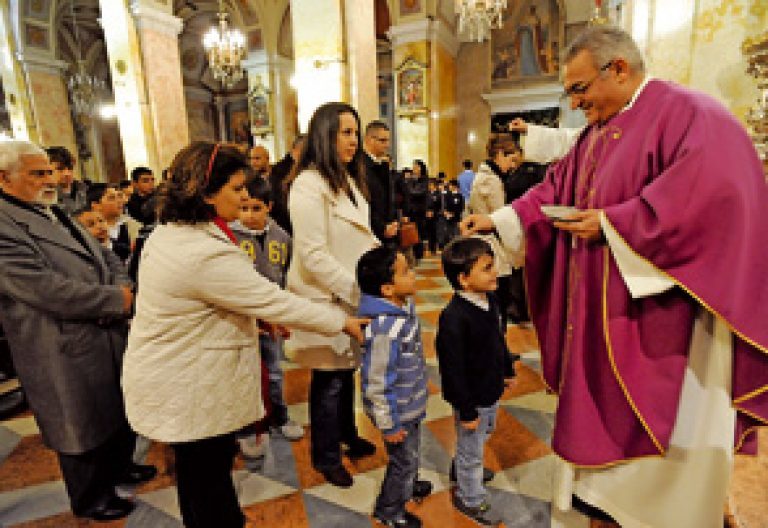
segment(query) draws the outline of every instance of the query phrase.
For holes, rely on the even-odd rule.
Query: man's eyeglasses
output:
[[[595,81],[607,70],[613,65],[613,61],[611,60],[599,68],[598,72],[591,80],[584,82],[578,82],[564,89],[564,94],[560,97],[563,99],[574,96],[583,95],[587,92]]]

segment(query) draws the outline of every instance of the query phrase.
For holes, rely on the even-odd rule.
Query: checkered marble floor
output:
[[[555,458],[549,446],[556,398],[547,394],[537,371],[540,363],[534,331],[510,325],[508,336],[509,348],[523,357],[517,366],[519,384],[503,395],[497,427],[486,448],[485,465],[497,472],[489,487],[492,503],[503,515],[508,528],[609,528],[573,512],[565,514],[550,507],[553,465]],[[249,469],[241,458],[236,460],[234,478],[241,505],[258,526],[274,528],[359,528],[379,525],[369,516],[387,463],[381,436],[361,411],[358,400],[358,424],[362,435],[377,444],[376,455],[360,460],[343,462],[355,478],[353,487],[344,490],[330,485],[311,467],[308,437],[294,443],[272,435],[263,467]],[[88,521],[78,520],[71,514],[54,453],[45,448],[30,414],[0,424],[0,526],[64,528],[89,525]],[[421,477],[432,481],[435,492],[420,504],[410,506],[428,528],[460,528],[478,526],[452,508],[447,472],[455,446],[451,407],[439,396],[439,376],[434,348],[435,327],[438,315],[452,293],[439,268],[438,259],[425,259],[418,269],[417,309],[423,323],[423,335],[430,380],[427,418],[422,429]],[[159,477],[134,490],[120,490],[134,495],[138,507],[128,519],[100,525],[133,528],[181,528],[169,448],[154,443],[146,459],[159,468]],[[285,390],[290,416],[309,432],[307,404],[310,372],[285,361]],[[768,525],[752,524],[749,528]]]

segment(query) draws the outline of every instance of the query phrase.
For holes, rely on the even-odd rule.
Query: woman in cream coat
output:
[[[246,159],[236,149],[197,141],[177,154],[170,169],[170,180],[160,187],[160,224],[146,242],[139,269],[139,291],[123,369],[123,387],[127,416],[133,429],[151,439],[169,443],[175,450],[179,503],[186,528],[241,528],[246,524],[231,479],[232,460],[236,452],[234,433],[264,416],[260,382],[261,378],[257,319],[334,336],[345,330],[361,339],[360,322],[281,290],[255,271],[249,258],[235,243],[226,223],[236,219],[241,205],[248,197],[245,184]]]
[[[351,106],[341,103],[329,103],[319,107],[310,121],[306,144],[300,157],[291,183],[288,203],[293,229],[294,256],[287,277],[287,289],[326,307],[328,312],[341,315],[355,313],[360,293],[355,278],[356,263],[361,255],[379,243],[370,229],[360,135],[359,117]],[[354,420],[354,372],[360,362],[359,346],[341,333],[329,337],[315,332],[295,331],[285,345],[295,362],[313,369],[310,390],[310,416],[313,466],[335,485],[349,488],[353,480],[341,462],[341,443],[348,445],[347,455],[352,458],[370,455],[376,450],[373,444],[359,437]]]
[[[490,137],[487,147],[488,159],[479,166],[472,185],[469,204],[470,213],[488,215],[501,208],[505,205],[505,195],[503,178],[512,170],[521,164],[523,159],[521,150],[510,134],[495,134]],[[494,250],[495,258],[499,276],[497,294],[502,321],[501,326],[502,332],[505,336],[508,317],[508,309],[511,297],[511,288],[516,287],[522,288],[522,281],[518,286],[513,282],[514,268],[519,268],[523,262],[509,262],[506,253],[502,250],[499,240],[493,235],[483,236],[489,242]]]

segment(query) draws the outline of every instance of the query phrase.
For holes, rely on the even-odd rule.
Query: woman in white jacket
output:
[[[354,275],[359,257],[378,243],[370,228],[359,120],[355,109],[345,103],[327,103],[316,110],[309,124],[306,144],[297,164],[290,186],[288,205],[294,232],[294,252],[287,278],[288,289],[325,306],[329,313],[350,314],[356,310],[359,298],[359,290]],[[310,396],[311,449],[313,466],[332,484],[344,487],[352,486],[352,478],[341,462],[341,442],[348,446],[346,454],[351,458],[367,456],[375,452],[374,445],[358,436],[354,414],[354,372],[360,363],[359,346],[342,333],[329,337],[313,332],[295,331],[285,346],[296,362],[312,369]]]
[[[170,179],[159,189],[159,225],[146,241],[139,269],[140,289],[124,362],[122,381],[127,415],[133,429],[151,439],[169,443],[175,450],[179,503],[186,528],[242,528],[246,523],[231,480],[232,463],[236,448],[234,433],[264,416],[260,384],[261,377],[257,320],[333,335],[345,331],[361,339],[360,322],[281,290],[256,272],[248,256],[238,248],[226,223],[237,218],[240,205],[249,197],[245,188],[246,159],[234,148],[197,141],[178,153],[170,168]]]
[[[521,150],[510,134],[501,133],[492,135],[489,139],[487,146],[488,159],[480,164],[473,182],[470,196],[469,209],[472,214],[490,214],[504,206],[505,202],[504,180],[510,172],[519,166],[523,159]],[[519,268],[523,262],[510,262],[502,249],[498,238],[492,234],[485,237],[494,250],[495,258],[499,276],[497,294],[501,316],[501,329],[504,336],[506,331],[511,293],[513,273],[514,268]]]

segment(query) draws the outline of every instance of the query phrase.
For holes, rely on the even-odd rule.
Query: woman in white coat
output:
[[[504,206],[505,202],[504,180],[510,172],[519,166],[523,160],[522,152],[510,133],[492,134],[487,145],[488,159],[480,164],[474,179],[470,196],[469,209],[472,214],[490,214]],[[511,296],[511,288],[515,287],[522,287],[522,283],[515,286],[513,280],[513,270],[521,266],[523,262],[510,262],[501,247],[499,240],[493,234],[486,237],[494,250],[496,263],[499,276],[497,294],[501,316],[501,326],[502,334],[506,335],[508,312]]]
[[[356,264],[361,255],[379,243],[370,229],[359,121],[355,108],[343,103],[327,103],[316,110],[309,124],[306,143],[292,177],[288,202],[294,233],[294,252],[287,278],[288,289],[325,306],[329,313],[350,314],[355,312],[360,297],[355,277]],[[347,456],[353,458],[367,456],[375,452],[374,445],[358,436],[354,414],[354,372],[361,362],[359,346],[342,333],[329,337],[313,332],[295,331],[285,346],[296,362],[312,369],[310,396],[311,452],[313,465],[332,484],[344,487],[352,486],[352,478],[341,462],[341,443],[347,444]]]
[[[242,528],[246,523],[231,480],[232,463],[236,448],[234,433],[264,416],[260,383],[261,377],[257,320],[261,320],[328,335],[339,335],[343,330],[361,339],[360,322],[284,291],[257,273],[248,256],[238,248],[226,223],[237,219],[240,206],[249,197],[245,188],[246,158],[234,148],[197,141],[178,153],[170,168],[170,179],[159,189],[159,216],[160,224],[146,241],[139,269],[140,289],[124,362],[122,381],[127,415],[133,429],[151,439],[169,443],[175,450],[179,503],[186,528]]]

